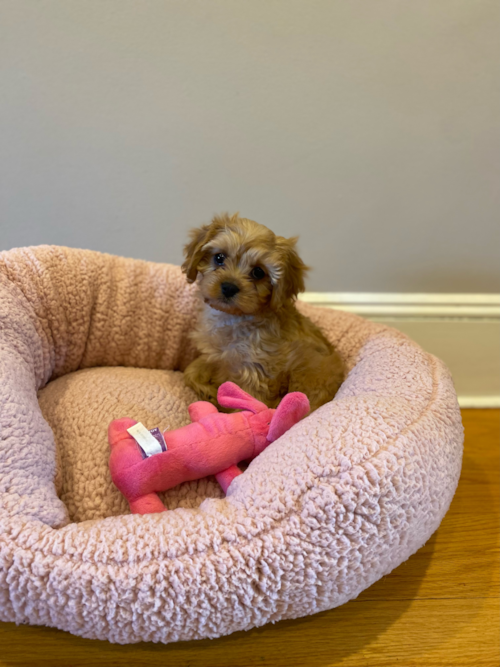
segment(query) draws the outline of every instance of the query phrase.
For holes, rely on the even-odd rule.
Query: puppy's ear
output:
[[[224,218],[222,217],[215,217],[209,225],[205,225],[199,228],[193,229],[189,232],[190,242],[184,248],[184,254],[186,258],[181,267],[182,271],[186,274],[188,283],[191,283],[195,281],[197,274],[199,265],[204,255],[204,247],[216,234],[219,230],[225,226]]]
[[[309,269],[299,256],[295,247],[298,239],[298,237],[286,239],[282,237],[276,237],[277,266],[277,270],[271,273],[271,278],[273,285],[273,291],[271,299],[271,306],[276,309],[283,305],[288,300],[295,299],[298,293],[305,290],[304,278]],[[275,278],[272,277],[275,272]]]

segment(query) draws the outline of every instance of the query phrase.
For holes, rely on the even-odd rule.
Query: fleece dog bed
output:
[[[181,372],[194,355],[188,335],[195,318],[195,296],[177,267],[125,259],[88,251],[45,246],[0,252],[0,620],[53,626],[81,636],[125,643],[144,641],[168,642],[224,635],[282,619],[299,617],[344,604],[420,549],[438,527],[451,502],[460,474],[463,438],[460,414],[451,378],[444,365],[397,331],[343,312],[300,306],[337,347],[349,372],[336,398],[303,420],[266,449],[231,486],[225,499],[213,478],[191,482],[170,490],[162,497],[171,511],[145,516],[129,514],[126,501],[112,485],[108,469],[107,425],[112,419],[126,415],[163,429],[188,423],[187,405],[196,397],[183,385]]]

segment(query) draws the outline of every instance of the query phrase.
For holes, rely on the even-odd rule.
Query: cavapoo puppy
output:
[[[305,289],[304,278],[307,268],[295,250],[296,238],[288,239],[278,236],[264,226],[246,218],[224,215],[215,217],[212,223],[190,231],[191,241],[185,247],[185,261],[182,267],[190,284],[196,280],[205,305],[202,311],[193,336],[199,355],[185,370],[185,382],[202,399],[217,404],[217,389],[224,381],[231,381],[274,409],[287,392],[300,391],[308,395],[312,410],[333,399],[343,379],[343,368],[339,356],[319,329],[295,308],[296,295]]]

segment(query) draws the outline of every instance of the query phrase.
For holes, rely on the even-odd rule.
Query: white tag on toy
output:
[[[164,451],[160,443],[140,421],[138,423],[127,429],[127,431],[134,439],[143,451],[146,456],[149,457],[153,455],[158,454]]]

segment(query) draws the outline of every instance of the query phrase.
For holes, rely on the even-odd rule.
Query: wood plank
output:
[[[4,667],[139,666],[241,667],[257,665],[279,667],[324,667],[338,665],[349,667],[465,667],[474,666],[495,667],[500,664],[499,591],[499,515],[498,511],[500,455],[500,410],[464,410],[462,414],[466,433],[463,473],[453,502],[438,531],[417,553],[390,574],[362,593],[357,599],[339,608],[294,621],[286,621],[219,639],[164,645],[143,644],[120,646],[78,638],[54,629],[0,623],[0,666]]]
[[[404,563],[366,590],[357,598],[363,600],[380,599],[391,600],[402,599],[500,597],[500,578],[498,565],[500,551],[499,547],[498,528],[490,521],[469,515],[464,517],[452,517],[456,520],[445,520],[440,528],[420,550]]]
[[[103,642],[81,639],[53,629],[28,627],[18,627],[16,646],[12,645],[13,633],[4,628],[0,635],[3,657],[0,664],[6,667],[77,667],[90,665],[155,667],[161,665],[193,667],[238,667],[258,665],[264,667],[311,667],[316,666],[379,667],[463,667],[467,665],[493,667],[500,664],[499,632],[499,599],[454,599],[394,601],[352,601],[339,608],[301,619],[283,622],[213,640],[172,644],[166,646],[145,643],[125,646],[113,645]]]

